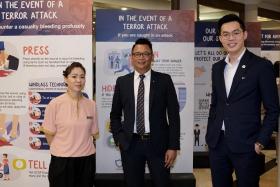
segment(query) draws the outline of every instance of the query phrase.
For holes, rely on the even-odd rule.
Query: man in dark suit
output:
[[[147,38],[139,38],[132,47],[131,56],[131,61],[135,71],[117,79],[115,89],[110,117],[111,123],[111,130],[116,144],[120,149],[125,180],[128,187],[144,187],[144,180],[145,166],[147,162],[154,186],[159,187],[170,187],[170,168],[177,156],[177,152],[180,148],[180,144],[179,140],[180,134],[180,127],[179,106],[175,89],[171,77],[168,75],[151,70],[151,64],[154,58],[151,42]],[[140,100],[142,94],[144,102]],[[142,89],[144,92],[140,94]]]
[[[261,151],[268,143],[271,137],[272,131],[276,128],[279,112],[279,106],[277,89],[273,67],[271,62],[255,55],[246,49],[244,43],[247,37],[247,34],[244,23],[238,16],[231,14],[225,16],[218,21],[219,38],[224,48],[228,53],[226,58],[214,64],[212,68],[212,95],[206,137],[206,141],[209,147],[209,155],[213,187],[231,187],[233,182],[232,175],[233,171],[235,171],[238,187],[255,187],[259,186],[259,155]],[[263,122],[261,122],[261,106],[262,102],[266,112]]]

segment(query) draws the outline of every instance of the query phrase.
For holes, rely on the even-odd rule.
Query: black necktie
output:
[[[137,102],[137,106],[136,121],[136,125],[137,133],[141,135],[143,135],[145,132],[144,115],[144,83],[143,79],[145,78],[145,75],[140,75],[140,81],[138,89]]]

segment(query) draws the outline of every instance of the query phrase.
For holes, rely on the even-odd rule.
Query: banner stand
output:
[[[280,159],[280,133],[279,135],[280,130],[280,126],[279,117],[278,119],[278,130],[276,138],[276,140],[278,143],[276,145],[276,149],[277,153],[276,156],[277,158],[276,159],[278,167],[277,168],[277,176],[278,174],[277,181],[277,187],[280,187],[280,167],[279,163]],[[280,88],[278,85],[278,94],[279,92],[278,98],[279,96],[279,102],[280,100]]]

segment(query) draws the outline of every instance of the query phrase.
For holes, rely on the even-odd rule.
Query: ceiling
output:
[[[132,9],[142,9],[165,10],[171,10],[171,0],[94,0],[94,13],[96,9],[119,9],[123,8]],[[199,10],[200,14],[199,16],[200,20],[216,20],[224,15],[229,13],[233,13],[226,10],[217,9],[210,7],[199,5]],[[257,4],[258,7],[279,12],[280,10],[280,0],[231,0],[237,2],[244,4]],[[280,20],[272,20],[265,18],[258,17],[258,21],[262,22],[262,28],[269,29],[280,29]],[[95,12],[94,14],[94,21],[95,19]]]

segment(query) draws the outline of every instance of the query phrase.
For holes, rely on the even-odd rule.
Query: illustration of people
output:
[[[10,180],[9,175],[10,174],[9,169],[9,165],[8,154],[4,153],[2,156],[3,171],[3,180]]]
[[[29,121],[29,125],[31,133],[36,134],[40,134],[41,132],[41,125],[40,124],[35,122],[36,123],[30,122]]]
[[[10,123],[6,123],[6,119],[7,115],[8,114],[0,113],[0,146],[6,145],[10,145],[8,143],[12,140],[16,138],[19,134],[19,116],[17,115],[13,115],[12,118],[12,122]]]
[[[115,69],[119,69],[120,61],[120,60],[119,56],[116,56],[115,63]]]
[[[39,104],[41,101],[41,95],[39,93],[35,92],[36,93],[29,92],[29,99],[31,104]]]
[[[36,137],[31,137],[29,138],[30,142],[31,143],[29,143],[31,148],[34,149],[40,149],[41,145],[42,144],[40,139]]]
[[[121,62],[120,56],[121,56],[120,52],[118,51],[111,51],[108,55],[108,59],[107,64],[108,62],[108,68],[111,70],[118,70],[120,68]]]
[[[115,72],[114,70],[114,74],[125,71],[126,69],[129,74],[132,71],[130,65],[130,59],[129,61],[130,55],[130,50],[123,50],[122,53],[122,58],[120,59],[121,63],[121,67],[119,70],[119,66]]]
[[[19,61],[19,59],[14,56],[10,55],[5,52],[5,46],[4,41],[0,41],[0,77],[4,77],[7,76],[14,71],[18,69]]]
[[[30,112],[30,116],[32,119],[36,119],[35,120],[40,118],[41,114],[41,110],[39,108],[33,107],[32,108]]]
[[[195,147],[197,143],[197,146],[201,145],[199,143],[199,139],[200,133],[199,124],[195,124],[194,133],[194,145]]]
[[[108,58],[109,58],[110,66],[111,69],[115,68],[114,67],[114,58],[111,54]]]

